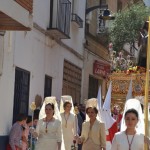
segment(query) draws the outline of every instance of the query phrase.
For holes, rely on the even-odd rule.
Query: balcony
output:
[[[19,5],[20,3],[20,5],[31,13],[32,13],[33,9],[33,0],[15,0]]]
[[[71,21],[75,23],[79,28],[83,28],[83,21],[77,14],[73,13],[72,14],[72,20]]]
[[[50,3],[50,22],[48,30],[47,28],[47,33],[51,35],[53,37],[59,39],[67,39],[71,37],[69,37],[70,33],[70,24],[71,8],[71,2],[68,0],[51,0]]]
[[[33,4],[33,0],[1,0],[0,3],[0,30],[10,30],[17,31],[15,30],[23,31],[27,31],[31,30],[32,26],[32,16]]]

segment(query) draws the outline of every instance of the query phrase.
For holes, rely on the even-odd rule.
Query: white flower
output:
[[[30,108],[33,112],[36,108],[36,106],[35,102],[32,102],[30,106]]]

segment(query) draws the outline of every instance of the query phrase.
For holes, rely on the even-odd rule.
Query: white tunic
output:
[[[38,121],[38,124],[36,128],[36,132],[37,132],[39,136],[38,137],[38,141],[37,141],[35,146],[35,150],[57,150],[58,148],[58,143],[56,142],[61,142],[62,138],[61,126],[61,122],[60,121],[56,119],[52,121],[47,124],[47,134],[45,130],[46,128],[46,122],[42,119]]]
[[[65,117],[64,118],[64,113],[61,113],[62,122],[62,126],[63,136],[64,140],[65,150],[71,150],[71,145],[73,145],[73,143],[75,132],[75,115],[71,113],[70,114],[68,118],[67,117],[67,121]]]
[[[140,133],[136,133],[134,137],[134,139],[133,136],[134,135],[129,135],[127,140],[127,135],[126,135],[125,131],[121,131],[123,132],[119,132],[115,134],[112,144],[111,150],[129,150],[129,145],[130,142],[131,143],[131,140],[132,142],[131,147],[131,150],[144,150],[144,135]],[[129,143],[128,142],[128,141],[129,138]],[[132,139],[132,137],[133,139],[133,142]]]

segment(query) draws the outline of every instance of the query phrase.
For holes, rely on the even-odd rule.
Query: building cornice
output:
[[[110,60],[108,60],[93,52],[89,49],[87,49],[89,48],[85,46],[85,51],[86,51],[92,55],[95,56],[103,62],[107,64],[110,64],[111,63]]]

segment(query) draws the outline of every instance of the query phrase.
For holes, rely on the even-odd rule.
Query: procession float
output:
[[[118,57],[115,57],[116,53],[117,52],[112,51],[110,56],[111,60],[111,72],[108,76],[107,81],[107,88],[109,85],[111,80],[112,82],[112,89],[111,100],[112,106],[111,104],[112,109],[112,111],[115,106],[117,107],[122,111],[124,107],[125,102],[127,98],[128,95],[129,97],[130,98],[135,98],[139,99],[142,104],[144,100],[145,88],[145,84],[146,70],[144,67],[136,66],[134,62],[131,60],[129,55],[128,54],[127,59],[123,58],[123,53],[121,52],[120,51]],[[149,90],[149,96],[150,94],[150,88]]]

